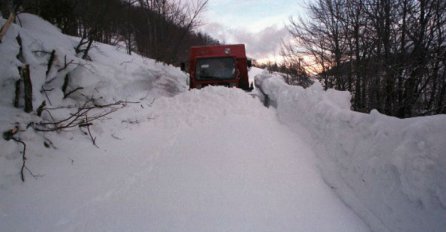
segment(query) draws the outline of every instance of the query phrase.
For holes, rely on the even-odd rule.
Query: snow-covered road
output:
[[[295,134],[279,123],[274,110],[266,108],[256,99],[240,90],[220,87],[212,87],[197,91],[190,91],[171,98],[158,99],[151,108],[139,109],[139,114],[131,114],[131,108],[120,111],[117,116],[122,122],[131,119],[139,124],[122,123],[119,130],[110,125],[113,131],[105,130],[98,140],[100,151],[88,144],[88,140],[77,142],[78,149],[74,149],[64,140],[56,141],[64,144],[66,155],[74,161],[60,162],[65,158],[57,157],[39,167],[32,167],[46,176],[38,181],[17,186],[10,196],[2,196],[2,211],[1,220],[17,231],[344,231],[369,231],[364,223],[336,197],[330,188],[322,180],[316,168],[314,155],[310,148]],[[103,123],[116,123],[117,119]]]

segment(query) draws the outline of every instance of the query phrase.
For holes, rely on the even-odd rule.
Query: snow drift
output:
[[[277,110],[277,114],[281,121],[305,137],[313,145],[320,160],[319,167],[325,179],[346,203],[356,211],[371,227],[375,231],[444,231],[446,227],[446,148],[445,142],[446,128],[446,116],[442,115],[407,119],[399,119],[383,115],[376,111],[366,114],[350,111],[350,93],[332,90],[324,91],[319,82],[307,89],[296,86],[287,86],[281,78],[266,74],[262,74],[256,77],[256,83],[269,98],[270,102]]]
[[[0,62],[2,89],[1,97],[2,105],[8,105],[13,98],[14,84],[19,77],[18,67],[25,63],[30,65],[33,88],[33,105],[36,109],[44,100],[54,106],[82,101],[89,97],[97,100],[110,101],[114,99],[122,99],[147,97],[147,94],[170,96],[187,89],[186,80],[187,76],[178,69],[137,55],[129,56],[115,47],[99,43],[94,43],[89,53],[90,61],[79,58],[74,49],[78,44],[80,39],[61,34],[60,30],[37,16],[23,13],[18,15],[22,28],[15,24],[8,31],[0,47],[2,58]],[[66,99],[63,98],[62,85],[68,73],[70,81],[67,88],[67,92],[81,86],[82,89]],[[48,65],[52,51],[54,51],[54,61],[48,71]],[[16,58],[20,51],[23,55],[22,61]],[[22,49],[17,41],[19,35],[22,41]],[[0,19],[0,23],[4,23],[5,19]]]
[[[139,107],[149,107],[155,99],[165,96],[171,96],[187,90],[187,75],[177,68],[134,54],[130,56],[119,48],[99,43],[94,43],[89,53],[90,61],[79,58],[75,51],[80,39],[62,34],[60,30],[37,16],[25,13],[17,15],[22,25],[13,24],[4,37],[0,47],[0,131],[4,132],[18,125],[21,139],[28,142],[26,153],[43,155],[56,148],[51,142],[46,135],[37,133],[27,126],[44,121],[62,120],[68,117],[88,101],[98,105],[119,102],[134,102]],[[1,149],[0,158],[8,160],[1,163],[0,173],[1,179],[0,188],[6,188],[17,179],[17,170],[20,170],[21,162],[19,152],[23,149],[22,145],[1,139],[0,144]],[[30,66],[31,79],[33,91],[32,102],[35,110],[45,101],[47,106],[39,118],[35,112],[28,114],[23,112],[23,93],[21,94],[18,108],[12,107],[15,94],[15,86],[20,77],[19,68],[26,63]],[[57,137],[68,139],[79,136],[88,139],[78,128],[67,128],[65,132],[59,133]],[[96,124],[90,128],[96,133],[101,134],[104,129]],[[48,65],[52,51],[54,51],[54,61],[48,71]],[[136,119],[126,117],[123,121],[130,123],[134,123]],[[93,113],[101,114],[103,110],[99,109]],[[6,19],[0,19],[0,25],[4,23]],[[104,117],[100,121],[106,121],[110,118]],[[21,38],[21,47],[19,42],[17,37]],[[69,96],[65,96],[68,92],[73,92]],[[31,178],[27,170],[26,175]],[[23,81],[20,88],[23,90]]]

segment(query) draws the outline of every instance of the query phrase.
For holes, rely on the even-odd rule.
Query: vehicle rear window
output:
[[[215,79],[230,79],[234,78],[235,70],[235,62],[233,58],[227,57],[221,58],[202,58],[197,60],[196,73],[196,77],[198,80]]]

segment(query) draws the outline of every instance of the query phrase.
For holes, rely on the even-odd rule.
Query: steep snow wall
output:
[[[386,116],[374,110],[369,114],[350,111],[350,93],[332,90],[324,91],[319,82],[307,89],[296,86],[289,86],[280,78],[265,73],[256,77],[256,83],[268,97],[271,105],[277,108],[277,113],[281,121],[296,131],[307,131],[308,141],[314,146],[320,161],[319,166],[326,182],[337,192],[341,199],[366,221],[374,231],[446,231],[446,116],[442,115],[407,119],[400,119]]]
[[[76,54],[75,49],[79,42],[80,38],[72,37],[62,34],[59,29],[37,16],[31,14],[23,13],[17,16],[22,25],[13,24],[8,31],[0,46],[0,108],[2,112],[0,116],[0,127],[2,131],[12,128],[14,122],[10,121],[12,111],[22,111],[23,105],[23,99],[19,103],[19,109],[11,109],[14,97],[15,84],[20,78],[18,67],[29,64],[33,91],[32,99],[34,110],[45,101],[48,108],[64,108],[82,105],[86,100],[93,99],[99,104],[106,104],[122,100],[137,101],[143,99],[150,100],[159,96],[171,96],[180,92],[186,91],[188,87],[186,83],[187,75],[178,69],[135,54],[129,55],[115,47],[95,42],[89,52],[89,59],[85,60],[78,57],[83,54]],[[49,71],[48,65],[52,51],[54,51],[54,60]],[[18,122],[30,122],[29,118],[20,114],[24,119],[16,118]],[[61,109],[57,114],[68,115],[67,110]],[[21,46],[16,38],[21,37]],[[5,19],[0,19],[0,25],[4,23]],[[63,95],[75,91],[67,97]],[[17,57],[21,51],[22,57]],[[38,117],[33,120],[40,120]],[[66,89],[62,88],[66,84]]]
[[[78,57],[83,54],[76,54],[75,49],[78,45],[80,38],[72,37],[62,34],[59,29],[37,16],[31,14],[23,13],[18,15],[21,25],[13,24],[6,35],[0,47],[1,58],[0,63],[0,80],[2,84],[1,88],[5,90],[14,89],[11,85],[19,78],[18,67],[26,63],[30,65],[33,90],[33,104],[36,108],[44,100],[50,99],[56,102],[56,98],[63,94],[61,89],[66,75],[70,75],[68,91],[78,87],[84,88],[78,93],[96,93],[94,97],[101,98],[106,101],[121,98],[135,97],[134,93],[147,92],[155,87],[165,91],[162,95],[171,95],[187,90],[186,81],[187,76],[178,69],[135,54],[131,56],[113,46],[95,42],[88,54],[90,59],[85,60]],[[47,70],[51,51],[54,51],[54,60],[49,71]],[[20,49],[23,55],[22,59],[17,59]],[[22,47],[17,41],[17,37],[22,39]],[[80,94],[73,94],[74,98],[81,98]],[[6,98],[10,102],[12,94]],[[0,24],[4,22],[4,19],[0,19]],[[53,91],[43,91],[42,89],[51,90]]]

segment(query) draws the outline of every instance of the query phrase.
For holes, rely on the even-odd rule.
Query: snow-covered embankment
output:
[[[446,149],[445,141],[446,129],[446,116],[442,115],[401,120],[383,115],[376,111],[366,114],[350,111],[350,93],[332,90],[324,91],[321,85],[317,83],[307,89],[295,86],[288,86],[279,78],[266,74],[256,76],[256,82],[268,96],[271,104],[276,107],[280,120],[307,139],[318,154],[320,162],[319,166],[327,183],[332,186],[341,198],[369,224],[374,231],[444,231],[446,227]]]

